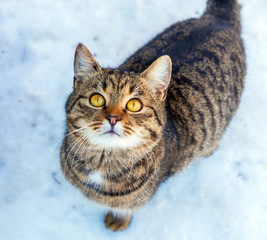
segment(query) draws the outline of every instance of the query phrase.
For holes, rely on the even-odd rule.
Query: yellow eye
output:
[[[129,111],[136,112],[141,110],[142,108],[142,102],[141,104],[140,100],[136,99],[132,99],[128,101],[126,105],[126,107]]]
[[[105,104],[105,100],[103,96],[99,94],[93,94],[90,98],[90,104],[96,107],[101,107]]]

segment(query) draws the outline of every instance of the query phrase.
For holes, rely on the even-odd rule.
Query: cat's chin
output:
[[[140,138],[136,136],[132,135],[133,136],[122,136],[117,133],[113,131],[110,131],[103,134],[101,134],[95,135],[89,139],[88,140],[91,144],[95,145],[98,147],[103,148],[122,149],[126,149],[135,147],[139,145],[140,145]]]
[[[120,137],[120,135],[116,132],[112,130],[105,132],[104,134],[108,136],[111,136],[116,135]]]

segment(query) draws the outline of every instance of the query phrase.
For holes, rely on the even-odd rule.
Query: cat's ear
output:
[[[101,68],[94,58],[93,56],[88,49],[81,43],[77,45],[75,53],[74,62],[74,75],[75,73],[74,80],[74,88],[78,87],[77,86],[81,81],[81,77],[82,75],[86,75],[89,76],[94,74],[98,71],[101,71]]]
[[[167,93],[167,89],[170,82],[171,76],[172,66],[172,62],[169,56],[168,55],[164,55],[159,58],[150,65],[141,75],[142,78],[145,78],[146,82],[151,89],[153,91],[157,94],[158,94],[162,102],[163,101],[164,101],[166,97]]]

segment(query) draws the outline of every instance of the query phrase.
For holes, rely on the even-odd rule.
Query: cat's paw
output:
[[[116,216],[113,215],[112,212],[107,212],[104,220],[106,228],[107,228],[113,231],[121,231],[126,229],[129,225],[132,219],[132,217],[124,217],[124,218]]]

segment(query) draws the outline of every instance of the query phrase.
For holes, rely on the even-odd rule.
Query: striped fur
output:
[[[103,205],[109,209],[105,219],[106,226],[112,230],[124,230],[129,224],[133,213],[149,201],[156,191],[160,183],[173,174],[179,172],[194,159],[212,154],[217,148],[221,137],[234,114],[238,106],[243,87],[246,68],[244,49],[240,33],[240,23],[239,6],[235,0],[208,0],[207,8],[201,19],[192,19],[174,24],[157,36],[128,59],[117,69],[101,69],[92,56],[88,54],[89,60],[76,61],[74,89],[66,104],[67,122],[67,131],[61,149],[61,161],[62,169],[67,179],[84,193],[86,197]],[[166,99],[160,99],[143,77],[142,73],[155,61],[162,55],[169,55],[172,61],[172,75]],[[103,137],[101,131],[107,122],[106,117],[111,114],[116,114],[119,120],[115,128],[122,135]],[[90,94],[95,92],[100,93],[106,98],[106,105],[99,110],[89,105]],[[135,113],[130,113],[125,107],[126,102],[133,97],[141,100],[143,104],[142,111]],[[90,73],[84,72],[84,64],[79,71],[79,65],[85,62],[90,62]],[[76,51],[85,51],[85,46],[79,45]]]

